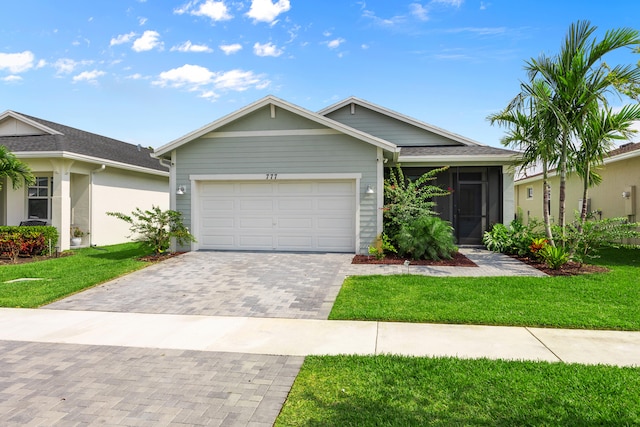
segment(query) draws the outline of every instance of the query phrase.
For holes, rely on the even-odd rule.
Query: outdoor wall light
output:
[[[176,194],[178,195],[182,195],[185,194],[186,190],[185,186],[183,185],[179,185],[177,188]]]
[[[373,188],[372,189],[371,185],[368,185],[366,190],[366,194],[374,194],[375,192]]]
[[[631,194],[629,191],[623,191],[622,193],[622,197],[626,199],[630,198]]]

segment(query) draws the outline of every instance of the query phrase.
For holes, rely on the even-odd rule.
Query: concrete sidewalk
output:
[[[393,354],[416,356],[452,356],[466,358],[481,358],[542,361],[625,366],[640,366],[640,332],[568,330],[519,327],[507,327],[323,320],[179,315],[107,312],[16,309],[2,308],[0,312],[0,340],[28,342],[58,343],[139,348],[190,350],[214,352],[300,356],[313,355],[358,354],[364,355]]]

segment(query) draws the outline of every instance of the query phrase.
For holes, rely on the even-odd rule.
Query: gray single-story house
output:
[[[430,168],[450,166],[449,170],[440,176],[437,183],[453,190],[452,195],[438,202],[442,218],[453,222],[458,244],[479,244],[483,233],[492,223],[512,221],[514,214],[512,165],[517,156],[515,152],[487,146],[357,98],[349,98],[315,113],[273,96],[268,96],[156,149],[154,156],[170,161],[170,206],[184,214],[184,221],[197,239],[190,250],[249,250],[365,253],[382,231],[383,184],[386,169],[400,163],[408,176],[417,176]]]
[[[5,177],[0,192],[0,225],[18,225],[27,221],[44,223],[57,227],[60,236],[59,248],[63,250],[70,248],[71,232],[76,228],[85,233],[81,245],[86,246],[92,244],[103,245],[126,242],[130,233],[128,224],[105,213],[111,211],[129,213],[137,207],[148,209],[155,205],[165,209],[169,208],[169,169],[150,156],[153,150],[14,111],[8,110],[0,115],[0,143],[31,168],[36,180],[31,186],[14,190]]]

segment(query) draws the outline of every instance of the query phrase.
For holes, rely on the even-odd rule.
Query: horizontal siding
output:
[[[453,145],[462,145],[450,139],[387,116],[358,105],[356,105],[355,114],[351,115],[351,106],[346,106],[327,115],[327,117],[334,120],[391,142],[399,146],[430,146]]]
[[[190,226],[191,208],[189,176],[203,174],[260,174],[275,173],[280,174],[303,173],[361,173],[360,203],[361,245],[358,252],[366,252],[367,248],[375,238],[376,230],[376,197],[364,194],[368,185],[376,188],[376,147],[345,135],[322,135],[320,136],[304,136],[228,138],[203,138],[195,140],[179,148],[177,152],[177,162],[176,177],[178,185],[187,185],[187,191],[185,195],[177,197],[177,207],[184,215],[186,223]]]
[[[314,129],[323,128],[320,124],[277,107],[275,109],[275,119],[271,117],[271,106],[266,106],[236,120],[229,124],[216,129],[216,132],[251,131],[268,130]]]

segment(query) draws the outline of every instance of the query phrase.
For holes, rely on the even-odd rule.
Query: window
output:
[[[527,187],[526,189],[527,199],[533,199],[533,187]]]
[[[51,218],[51,192],[53,185],[53,177],[36,177],[34,185],[28,187],[28,219],[42,219],[47,220]]]

